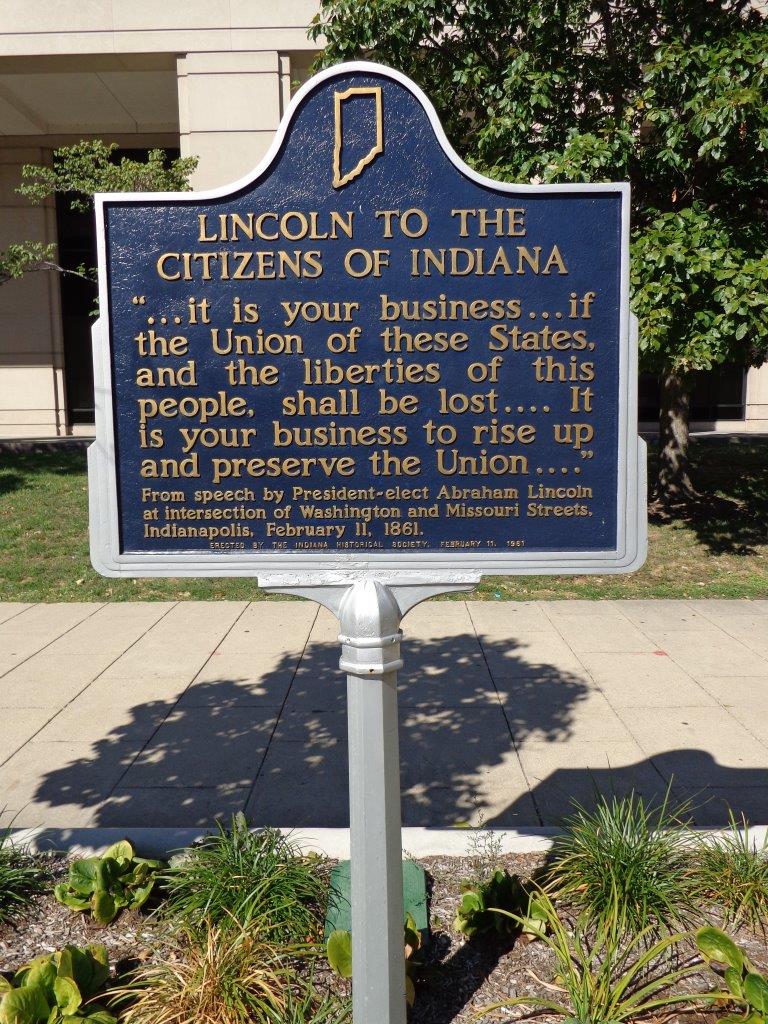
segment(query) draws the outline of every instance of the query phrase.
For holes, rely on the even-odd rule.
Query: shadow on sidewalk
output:
[[[727,823],[726,803],[755,822],[768,820],[768,771],[761,768],[730,769],[720,765],[704,750],[674,750],[634,764],[613,768],[597,743],[590,768],[568,767],[568,746],[579,704],[596,688],[584,675],[525,659],[525,641],[483,639],[482,649],[472,634],[432,640],[407,639],[403,646],[406,664],[400,678],[400,751],[403,824],[439,827],[458,826],[481,817],[487,825],[521,828],[556,824],[571,808],[572,798],[588,806],[597,792],[636,792],[658,797],[673,778],[676,798],[690,798],[702,808],[696,818],[707,825]],[[313,642],[301,658],[287,653],[264,675],[192,683],[176,702],[159,700],[128,707],[125,724],[106,733],[86,756],[49,769],[40,781],[33,798],[44,824],[48,809],[70,805],[94,810],[92,824],[127,828],[142,826],[202,826],[242,809],[254,823],[301,828],[348,825],[345,684],[338,668],[338,645]],[[562,744],[562,761],[546,778],[525,777],[517,752],[529,742],[541,747]],[[85,693],[92,710],[100,687],[97,679]]]

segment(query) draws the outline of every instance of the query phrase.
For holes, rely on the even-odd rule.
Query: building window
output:
[[[691,400],[691,422],[713,422],[717,420],[743,420],[745,413],[744,386],[746,373],[741,365],[725,364],[715,370],[695,372],[693,376],[693,386]],[[660,400],[659,379],[655,374],[641,373],[639,384],[639,421],[644,422],[656,422],[659,416]]]
[[[69,425],[90,424],[94,423],[95,409],[91,346],[91,330],[98,292],[97,285],[72,275],[60,275],[60,284],[67,406],[67,421]],[[66,269],[77,269],[80,265],[92,269],[97,264],[95,229],[95,220],[92,212],[80,212],[71,210],[66,196],[57,195],[56,204],[58,248],[61,265]],[[149,149],[120,149],[114,154],[113,159],[128,157],[135,160],[146,160]],[[178,158],[179,148],[164,147],[170,160]]]

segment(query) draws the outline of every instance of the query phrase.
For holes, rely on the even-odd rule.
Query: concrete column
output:
[[[748,432],[768,432],[768,362],[759,367],[753,367],[748,370],[746,381],[745,419],[745,427]]]
[[[0,438],[27,438],[61,436],[67,432],[59,285],[56,272],[38,271],[0,285]],[[14,191],[21,180],[21,166],[26,163],[42,163],[50,159],[50,150],[24,144],[0,149],[0,250],[15,242],[29,241],[56,242],[56,220],[53,199],[35,207]]]
[[[290,60],[276,51],[222,52],[188,53],[177,61],[181,153],[199,157],[198,169],[192,180],[195,190],[217,187],[234,182],[256,166],[270,146],[290,92]]]

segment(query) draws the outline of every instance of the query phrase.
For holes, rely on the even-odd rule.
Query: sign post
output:
[[[89,452],[91,558],[96,569],[108,576],[249,576],[265,589],[310,597],[340,618],[341,666],[348,679],[354,1016],[357,1024],[402,1024],[405,1020],[397,698],[401,619],[416,603],[436,594],[473,588],[483,574],[628,573],[643,564],[646,548],[645,446],[637,436],[637,336],[628,305],[629,190],[626,184],[537,186],[495,182],[474,172],[451,150],[427,97],[403,75],[372,63],[340,65],[311,79],[293,100],[266,158],[253,174],[227,188],[202,193],[101,195],[97,199],[101,320],[94,327],[97,437]]]
[[[344,595],[340,608],[342,656],[339,666],[347,675],[349,748],[350,862],[353,898],[351,903],[353,960],[356,965],[353,989],[353,1014],[356,1021],[390,1021],[395,1024],[405,1023],[405,971],[403,945],[403,906],[398,725],[397,710],[397,670],[403,665],[400,656],[400,611],[392,592],[373,579],[355,583]]]

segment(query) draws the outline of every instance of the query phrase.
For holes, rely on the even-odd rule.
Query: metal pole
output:
[[[397,671],[400,667],[401,611],[390,589],[374,579],[355,583],[343,596],[339,609],[341,651],[340,668],[347,673],[348,699],[352,943],[354,1024],[405,1024],[406,1020],[398,723],[397,708]]]

